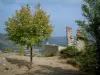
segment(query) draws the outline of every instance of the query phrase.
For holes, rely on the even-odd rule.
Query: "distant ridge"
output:
[[[0,50],[6,50],[8,48],[16,49],[16,47],[10,40],[6,40],[8,39],[7,35],[0,33]],[[67,43],[66,36],[62,36],[60,37],[51,37],[48,41],[44,41],[43,44],[44,45],[48,42],[50,44],[54,44],[64,46],[66,46],[66,41]]]
[[[10,39],[9,41],[7,35],[5,34],[0,33],[0,50],[6,50],[8,48],[16,49],[14,44],[13,43],[12,41],[11,43]]]

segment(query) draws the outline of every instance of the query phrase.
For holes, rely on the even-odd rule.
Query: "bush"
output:
[[[7,52],[10,52],[8,53],[13,52],[13,49],[9,48],[7,48]]]
[[[81,53],[80,55],[75,57],[75,59],[81,63],[80,67],[80,71],[81,70],[88,72],[95,72],[96,70],[97,63],[96,60],[96,49],[94,45],[87,45],[85,49],[85,51],[82,55]]]
[[[24,51],[24,46],[18,46],[18,51],[20,56],[23,55]]]
[[[67,48],[60,51],[61,56],[66,57],[73,57],[79,54],[79,53],[78,49],[74,46],[68,46]]]
[[[67,63],[72,65],[76,67],[78,67],[80,65],[79,62],[74,58],[72,58],[68,60],[67,59]]]

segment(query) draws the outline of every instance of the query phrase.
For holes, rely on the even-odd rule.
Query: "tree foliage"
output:
[[[32,25],[32,22],[30,22],[32,19],[31,15],[32,16],[30,11],[29,8],[30,10],[29,6],[25,7],[23,7],[22,5],[21,10],[18,11],[17,9],[15,15],[11,15],[13,16],[7,20],[9,21],[5,22],[6,28],[6,30],[8,34],[10,40],[14,41],[14,43],[19,44],[20,42],[21,45],[25,45],[28,40],[26,39],[28,39],[26,35],[27,34],[28,36],[28,33],[27,32],[31,29],[26,29],[31,26],[29,25]]]
[[[32,13],[29,5],[28,4],[25,8],[23,5],[19,11],[17,10],[13,16],[12,14],[12,17],[7,20],[9,21],[5,22],[6,28],[6,30],[8,34],[10,40],[15,41],[13,42],[19,44],[23,45],[27,45],[30,49],[31,47],[31,52],[30,54],[31,60],[30,60],[32,64],[32,47],[36,44],[40,45],[44,39],[45,40],[48,39],[50,37],[53,30],[53,28],[51,24],[50,23],[50,19],[49,21],[50,15],[47,15],[45,11],[41,8],[40,3],[38,3],[36,7],[36,9],[33,15]]]
[[[97,62],[99,65],[96,67],[99,72],[100,69],[100,0],[84,0],[85,3],[82,5],[83,16],[85,17],[84,21],[78,20],[76,21],[77,23],[80,27],[81,28],[85,31],[88,32],[86,33],[92,37],[92,41],[95,43],[96,47],[96,53],[97,57],[95,58],[97,58]]]
[[[16,43],[19,43],[23,45],[27,45],[32,46],[36,43],[38,43],[42,41],[40,40],[44,40],[49,38],[51,34],[52,30],[53,32],[52,27],[52,25],[50,23],[50,19],[49,21],[50,15],[47,15],[45,11],[42,11],[44,10],[40,8],[40,4],[37,4],[37,5],[34,15],[32,15],[29,5],[28,5],[25,7],[23,7],[22,5],[21,10],[17,11],[19,10],[16,11],[15,15],[14,15],[10,18],[9,19],[6,23],[5,21],[6,29],[7,33],[8,32],[9,39],[10,39]]]
[[[96,66],[98,66],[97,62],[96,61],[96,50],[95,45],[91,45],[87,44],[86,45],[84,49],[86,51],[84,51],[79,54],[80,55],[75,57],[75,58],[79,64],[77,64],[80,68],[80,70],[87,72],[92,73],[92,74],[96,72]]]
[[[100,36],[99,37],[100,33],[100,28],[99,30],[100,22],[100,13],[99,15],[100,11],[100,0],[83,0],[85,1],[85,5],[84,3],[82,7],[83,15],[85,18],[85,20],[84,21],[78,20],[76,21],[78,25],[79,25],[81,29],[86,31],[87,33],[88,31],[88,35],[89,34],[95,39],[95,43],[97,40]]]

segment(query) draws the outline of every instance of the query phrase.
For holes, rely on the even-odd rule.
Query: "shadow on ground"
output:
[[[30,69],[29,62],[25,60],[22,60],[21,58],[21,60],[13,58],[6,58],[6,59],[9,63],[14,64],[18,66],[20,68],[24,66],[25,66],[29,69]]]
[[[15,74],[18,75],[89,75],[87,74],[82,72],[69,70],[66,70],[59,67],[53,67],[45,65],[39,65],[40,68],[42,68],[34,71],[29,71],[25,73],[21,74]],[[33,67],[33,69],[34,69],[34,68]]]

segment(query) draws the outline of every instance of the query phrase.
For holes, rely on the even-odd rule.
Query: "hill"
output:
[[[15,48],[16,44],[15,46],[12,41],[8,40],[8,38],[6,34],[4,34],[0,33],[0,50],[7,50],[5,49],[10,48],[15,49],[16,47]]]
[[[8,40],[8,38],[6,34],[4,34],[0,33],[0,50],[6,50],[8,48],[16,49],[16,45],[14,45],[12,41]],[[63,37],[53,37],[48,40],[49,41],[44,41],[43,44],[44,45],[48,42],[50,44],[54,44],[64,46],[66,46],[66,43],[67,41],[65,36],[61,36]]]

